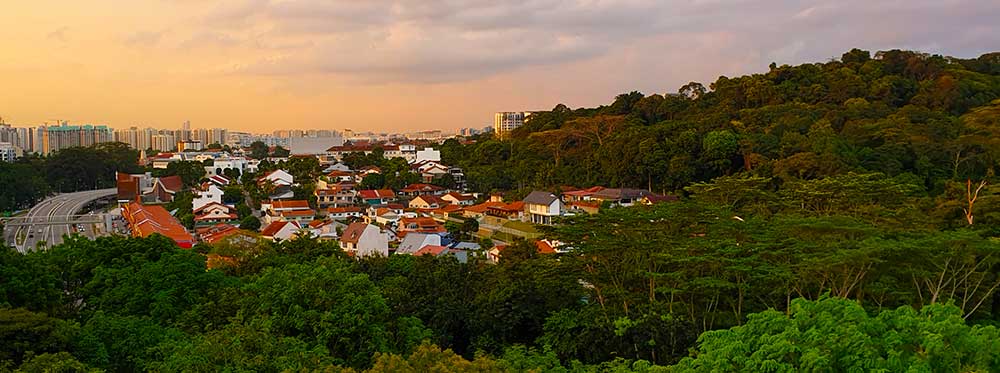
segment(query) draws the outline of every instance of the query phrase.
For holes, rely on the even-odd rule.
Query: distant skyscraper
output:
[[[112,130],[106,126],[102,125],[69,125],[65,122],[58,126],[40,126],[37,131],[40,147],[36,148],[36,151],[46,155],[58,150],[71,147],[86,146],[91,146],[100,143],[110,142],[114,140]]]
[[[19,155],[19,149],[11,143],[7,142],[0,142],[0,162],[13,162]]]
[[[508,136],[510,132],[524,124],[526,117],[530,115],[530,113],[522,112],[499,112],[495,114],[495,119],[493,129],[497,137],[502,139]]]

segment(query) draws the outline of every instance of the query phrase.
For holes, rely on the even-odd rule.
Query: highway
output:
[[[7,244],[13,246],[20,252],[25,252],[35,249],[41,241],[49,247],[60,244],[64,235],[68,235],[73,232],[71,224],[50,224],[49,220],[63,222],[73,220],[75,215],[87,204],[95,200],[117,194],[115,188],[60,194],[51,197],[34,206],[23,219],[29,223],[37,223],[32,225],[14,226],[8,227],[5,231],[4,238]],[[85,235],[92,238],[95,236],[95,224],[89,222],[85,227]]]

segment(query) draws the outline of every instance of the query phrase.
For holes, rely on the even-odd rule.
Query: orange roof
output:
[[[180,176],[173,175],[175,176],[170,176],[162,177],[158,179],[163,188],[169,191],[174,192],[180,191],[183,187],[183,182]]]
[[[203,242],[211,244],[219,241],[227,237],[237,234],[255,235],[255,233],[245,230],[240,229],[232,225],[220,223],[214,226],[204,229],[199,230],[199,236]]]
[[[544,240],[539,240],[537,241],[536,242],[536,246],[538,250],[538,253],[545,254],[553,254],[557,252],[555,250],[550,243]]]
[[[283,217],[292,217],[311,216],[315,215],[315,211],[311,210],[296,210],[282,211],[278,214]]]
[[[449,193],[445,195],[452,197],[459,201],[463,201],[474,200],[476,198],[470,195],[466,195],[455,192],[449,192]]]
[[[358,192],[359,196],[363,199],[373,199],[390,198],[394,198],[395,194],[392,190],[388,189],[381,189],[379,190],[362,190]]]
[[[340,240],[341,242],[352,243],[357,243],[364,231],[368,226],[368,224],[363,222],[357,222],[350,224],[347,228],[343,230]]]
[[[294,222],[280,221],[274,221],[262,230],[261,235],[267,237],[272,237],[283,229],[286,225],[291,224],[294,228],[298,229],[299,225]]]
[[[444,246],[434,245],[427,245],[416,251],[413,255],[419,256],[424,255],[431,255],[438,256],[448,251],[448,248]]]
[[[496,207],[505,206],[505,203],[501,202],[494,202],[488,201],[486,202],[471,206],[465,208],[465,212],[466,211],[477,213],[485,213],[488,208],[492,207]]]
[[[329,213],[345,213],[360,212],[363,210],[359,207],[331,207],[327,209],[328,214]]]
[[[303,209],[310,209],[308,201],[302,200],[277,200],[271,202],[272,209],[294,209],[298,210]]]
[[[143,237],[147,237],[153,234],[160,234],[172,239],[182,248],[189,248],[193,246],[194,241],[193,237],[180,222],[161,206],[155,205],[146,206],[138,202],[134,201],[124,207],[124,217],[128,221],[132,231],[133,236]]]
[[[401,189],[401,192],[408,193],[412,192],[429,191],[439,191],[444,190],[444,188],[436,185],[420,183],[414,183],[416,184],[411,184]]]
[[[448,205],[443,206],[440,208],[432,210],[433,212],[440,213],[452,213],[464,210],[461,206],[448,204]]]

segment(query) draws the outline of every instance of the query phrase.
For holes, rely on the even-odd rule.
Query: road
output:
[[[73,231],[71,224],[44,224],[50,220],[64,221],[76,214],[87,204],[98,199],[116,194],[116,188],[60,194],[49,198],[34,206],[25,217],[29,222],[36,222],[40,224],[8,228],[5,233],[5,239],[8,244],[16,247],[18,251],[25,252],[36,248],[39,243],[43,242],[50,247],[61,243],[64,235],[68,235]],[[94,224],[86,224],[86,236],[93,238],[95,234]],[[22,238],[24,243],[19,244]]]

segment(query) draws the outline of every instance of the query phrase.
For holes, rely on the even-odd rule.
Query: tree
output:
[[[76,322],[63,320],[49,316],[43,313],[35,313],[22,308],[0,308],[0,362],[10,361],[17,365],[32,354],[52,353],[69,350],[79,328]]]
[[[385,187],[386,183],[386,177],[379,173],[373,173],[366,176],[362,179],[361,183],[358,184],[358,188],[362,190],[375,189],[381,189]]]
[[[240,228],[252,231],[258,231],[261,227],[261,223],[259,219],[252,215],[248,215],[240,220]]]
[[[991,326],[967,326],[958,309],[952,306],[938,305],[928,306],[917,311],[908,306],[882,312],[876,317],[871,317],[858,303],[848,300],[826,298],[818,301],[795,300],[789,314],[772,310],[751,315],[747,324],[726,330],[706,332],[700,337],[697,353],[674,367],[678,371],[787,371],[810,370],[839,371],[865,370],[908,371],[990,371],[999,368],[1000,350],[995,349],[995,342],[1000,336],[998,329]]]
[[[199,185],[202,179],[205,177],[206,173],[203,163],[195,161],[175,161],[168,164],[167,168],[162,171],[155,173],[159,176],[179,176],[182,180],[185,186],[192,187]]]
[[[267,320],[274,332],[279,335],[298,338],[312,345],[324,346],[339,363],[355,367],[367,366],[375,352],[403,352],[415,346],[426,334],[418,326],[415,341],[407,337],[408,329],[396,329],[384,299],[367,276],[353,273],[341,258],[322,258],[310,264],[291,264],[281,267],[269,267],[244,287],[245,300],[240,311],[248,320]],[[400,344],[396,344],[394,334],[404,332]]]
[[[272,156],[277,157],[287,157],[290,155],[290,151],[280,146],[275,146],[274,150],[272,152]]]
[[[254,141],[250,146],[249,156],[254,159],[261,160],[267,158],[269,155],[269,147],[261,141]]]

